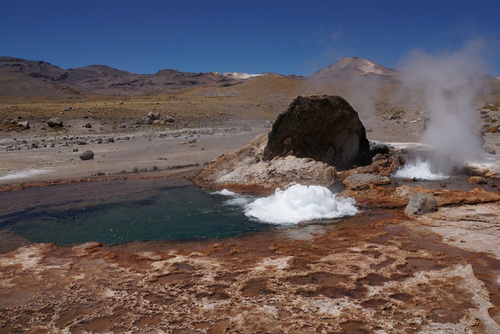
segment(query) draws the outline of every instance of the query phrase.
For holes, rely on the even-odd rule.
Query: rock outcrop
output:
[[[357,112],[341,96],[300,96],[294,99],[286,111],[280,114],[274,123],[271,132],[257,136],[251,143],[230,154],[219,156],[202,171],[193,177],[192,181],[197,186],[215,189],[229,189],[234,191],[252,193],[272,193],[278,187],[284,187],[292,183],[299,183],[305,185],[331,186],[337,179],[337,169],[345,169],[357,164],[370,164],[372,156],[364,127],[359,119]]]
[[[328,187],[336,181],[336,172],[335,168],[325,163],[316,161],[310,158],[299,158],[292,156],[274,158],[267,162],[262,160],[263,151],[267,143],[267,134],[260,134],[247,145],[234,152],[218,157],[191,180],[197,186],[219,190],[224,189],[240,192],[267,194],[273,193],[275,189],[279,187],[283,188],[292,183],[299,183],[305,185],[320,185]]]
[[[370,145],[366,137],[365,129],[359,118],[357,113],[346,100],[339,96],[300,96],[294,99],[286,111],[280,114],[274,123],[271,131],[268,136],[268,142],[265,148],[263,157],[266,161],[278,157],[293,155],[299,158],[309,158],[326,163],[340,170],[348,169],[356,165],[366,165],[371,163]]]

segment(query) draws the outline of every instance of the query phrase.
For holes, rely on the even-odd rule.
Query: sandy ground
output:
[[[200,169],[218,155],[232,151],[246,144],[258,134],[268,131],[270,124],[264,121],[239,121],[227,127],[212,127],[185,129],[171,129],[167,127],[160,128],[151,126],[108,133],[104,131],[98,134],[70,131],[61,134],[57,133],[41,134],[42,130],[25,132],[6,138],[0,139],[0,186],[31,182],[86,178],[95,176],[108,177],[126,176],[132,174],[139,174],[157,176],[169,174],[176,170],[193,169]],[[86,150],[94,151],[94,159],[82,161],[79,157]]]

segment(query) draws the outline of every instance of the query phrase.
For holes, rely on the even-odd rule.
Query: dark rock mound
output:
[[[294,99],[286,111],[280,114],[274,123],[271,131],[268,135],[268,142],[265,148],[263,158],[268,161],[276,157],[282,157],[293,155],[299,158],[309,158],[332,165],[341,170],[350,168],[354,165],[365,165],[371,163],[370,145],[366,137],[365,129],[359,118],[357,113],[346,100],[339,96],[324,96],[300,96]]]

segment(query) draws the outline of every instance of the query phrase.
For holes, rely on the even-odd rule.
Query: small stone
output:
[[[17,126],[18,126],[24,129],[29,129],[30,127],[30,125],[28,121],[20,121],[22,122],[17,122]]]
[[[487,184],[487,182],[485,178],[478,176],[471,176],[467,181],[471,183],[482,184]]]
[[[390,150],[389,146],[381,142],[375,141],[370,141],[369,143],[370,151],[372,155],[381,154],[387,154],[391,151]]]
[[[47,125],[50,127],[63,127],[63,122],[60,118],[56,117],[52,117],[54,118],[50,118],[47,122]]]
[[[157,120],[160,118],[160,113],[158,112],[152,112],[152,111],[148,113],[147,118],[148,118],[152,121]]]
[[[432,195],[425,193],[419,192],[412,196],[408,204],[405,209],[405,213],[410,217],[414,217],[418,216],[437,211],[437,204],[436,199]]]
[[[84,152],[79,156],[81,160],[90,160],[94,158],[94,152],[93,152],[89,150],[88,150]]]

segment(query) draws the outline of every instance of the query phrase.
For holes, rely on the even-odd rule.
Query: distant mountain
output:
[[[351,58],[347,57],[344,57],[331,65],[324,68],[318,71],[309,77],[309,79],[328,81],[333,81],[341,79],[347,79],[359,77],[367,78],[368,77],[382,79],[391,81],[396,79],[398,75],[396,70],[382,66],[370,60],[356,57]]]
[[[223,75],[230,78],[239,79],[248,79],[261,76],[265,74],[250,74],[246,73],[230,72],[225,72],[227,73],[223,73]]]
[[[313,89],[303,81],[316,81],[322,86],[326,83],[334,85],[341,83],[346,83],[358,85],[362,82],[372,82],[393,84],[399,82],[399,74],[397,70],[388,68],[366,59],[345,57],[305,78],[293,75],[282,75],[274,73],[250,74],[233,72],[221,74],[217,72],[201,73],[182,72],[174,69],[163,69],[153,74],[138,74],[117,69],[104,65],[94,65],[71,69],[64,69],[43,61],[33,61],[9,57],[0,57],[0,96],[45,96],[60,97],[91,94],[108,95],[133,95],[169,93],[196,87],[222,87],[231,86],[245,82],[245,87],[264,93],[273,91],[277,93],[282,91],[302,93],[305,88]],[[487,82],[491,84],[494,92],[500,92],[500,85],[499,78],[487,77]]]
[[[228,86],[243,82],[240,78],[229,77],[216,72],[206,73],[190,73],[169,69],[161,70],[154,74],[138,74],[120,70],[104,65],[94,65],[72,69],[64,69],[43,61],[33,61],[9,57],[0,57],[0,96],[60,96],[84,94],[119,95],[132,95],[150,93],[167,93],[197,86]]]

